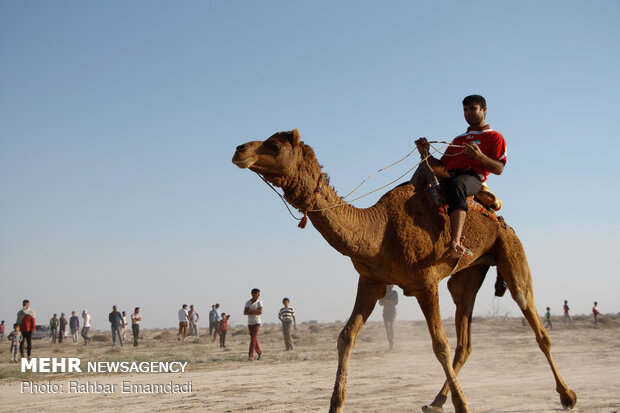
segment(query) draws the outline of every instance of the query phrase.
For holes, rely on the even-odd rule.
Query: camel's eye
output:
[[[278,144],[272,141],[266,141],[265,144],[267,147],[277,153],[279,153],[281,148],[280,147]]]

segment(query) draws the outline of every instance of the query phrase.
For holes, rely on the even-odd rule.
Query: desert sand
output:
[[[258,338],[264,353],[262,360],[247,361],[248,335],[244,326],[230,328],[226,351],[204,336],[178,343],[174,330],[146,330],[139,347],[111,348],[110,332],[101,332],[89,346],[67,343],[52,345],[48,339],[34,341],[33,357],[80,357],[84,366],[87,361],[188,361],[186,373],[110,373],[104,374],[74,373],[68,374],[20,373],[17,365],[8,363],[8,344],[2,344],[0,356],[0,411],[32,411],[62,412],[73,411],[97,411],[158,412],[183,410],[206,412],[327,412],[337,365],[336,340],[343,323],[316,324],[304,323],[295,332],[296,349],[285,353],[279,325],[264,325]],[[549,366],[537,345],[532,331],[518,318],[475,318],[473,324],[473,353],[458,378],[473,412],[557,412],[562,410]],[[443,371],[433,354],[426,324],[421,321],[398,321],[395,325],[396,348],[389,352],[382,322],[373,322],[366,325],[357,342],[351,361],[345,412],[420,412],[421,406],[431,402],[444,381]],[[594,328],[590,316],[575,317],[573,327],[564,327],[559,317],[554,320],[554,330],[550,331],[553,355],[566,382],[578,394],[577,412],[616,412],[620,407],[620,315],[602,315],[599,328]],[[136,384],[192,383],[192,393],[186,394],[122,393],[119,389],[123,381]],[[110,394],[75,394],[66,392],[69,380],[81,383],[117,384],[117,390]],[[22,382],[63,384],[63,394],[33,394],[21,392]],[[455,343],[454,323],[448,319],[444,322],[453,351]],[[448,400],[443,411],[454,412],[452,404]]]

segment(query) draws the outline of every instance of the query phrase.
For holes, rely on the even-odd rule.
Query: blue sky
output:
[[[289,296],[300,320],[346,320],[353,305],[357,276],[349,260],[333,250],[311,226],[300,231],[278,198],[255,175],[231,165],[234,146],[249,140],[264,139],[277,131],[298,128],[304,141],[313,147],[339,193],[347,193],[369,174],[407,154],[418,136],[448,140],[465,130],[460,102],[465,95],[478,92],[488,98],[488,122],[507,137],[509,162],[503,174],[488,181],[504,202],[503,216],[516,230],[525,246],[533,273],[537,308],[560,314],[562,301],[567,298],[575,313],[588,313],[595,299],[603,312],[619,312],[616,235],[619,231],[617,182],[618,130],[620,3],[571,1],[315,2],[201,2],[195,1],[0,2],[0,254],[1,318],[10,321],[27,296],[43,322],[53,314],[89,308],[96,328],[107,328],[107,314],[114,303],[128,311],[141,305],[146,327],[173,326],[181,303],[195,304],[205,320],[210,305],[218,301],[235,323],[244,323],[243,305],[253,287],[262,289],[266,323],[275,321],[282,296]],[[493,269],[479,296],[475,314],[519,313],[511,298],[492,299]],[[413,160],[371,178],[361,192],[389,183],[413,165]],[[422,318],[414,298],[400,300],[399,319]],[[452,316],[454,308],[442,282],[443,317]],[[380,193],[356,202],[360,208],[374,204]]]

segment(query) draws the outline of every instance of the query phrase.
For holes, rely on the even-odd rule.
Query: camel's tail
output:
[[[505,294],[507,287],[506,283],[505,283],[504,279],[499,270],[499,268],[497,268],[497,278],[495,284],[495,296],[500,297],[501,297]]]

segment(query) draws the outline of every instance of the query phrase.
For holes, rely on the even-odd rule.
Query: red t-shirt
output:
[[[219,323],[219,331],[220,333],[228,329],[228,318],[222,318]]]
[[[498,132],[486,125],[482,130],[472,130],[469,128],[467,132],[454,138],[452,145],[462,145],[466,143],[474,143],[478,145],[482,153],[492,159],[501,161],[505,164],[507,159],[506,154],[506,143],[504,137]],[[463,154],[463,148],[456,146],[449,146],[440,160],[445,165],[447,170],[465,170],[470,168],[478,174],[483,182],[485,181],[490,172],[484,169],[479,162]]]

